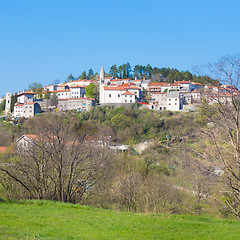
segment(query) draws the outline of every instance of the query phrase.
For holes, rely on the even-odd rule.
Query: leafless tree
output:
[[[240,97],[239,87],[240,71],[240,56],[228,56],[220,59],[217,63],[210,65],[210,69],[214,74],[215,78],[217,78],[222,85],[218,92],[213,94],[212,99],[214,99],[214,103],[211,107],[206,105],[206,109],[210,107],[214,110],[209,118],[212,124],[209,124],[204,134],[210,138],[215,148],[215,153],[209,151],[206,155],[215,161],[216,166],[221,168],[223,172],[221,179],[222,183],[220,187],[219,193],[231,212],[235,214],[238,219],[240,219]]]
[[[64,116],[54,115],[44,115],[44,116],[30,120],[31,134],[28,139],[30,139],[26,146],[18,147],[16,157],[11,159],[11,161],[0,166],[0,171],[7,177],[19,185],[24,191],[27,197],[41,199],[51,199],[68,202],[81,202],[85,194],[92,191],[92,189],[103,173],[108,163],[109,157],[109,153],[105,148],[88,145],[85,144],[82,136],[76,136],[72,130],[71,119]]]

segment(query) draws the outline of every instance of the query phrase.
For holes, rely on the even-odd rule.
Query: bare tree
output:
[[[206,153],[206,155],[215,161],[216,166],[222,170],[221,183],[219,193],[231,212],[235,214],[238,219],[240,219],[240,97],[239,87],[240,67],[240,56],[228,56],[220,59],[217,63],[210,65],[210,69],[222,85],[219,87],[217,92],[210,94],[213,101],[211,108],[214,110],[208,120],[213,123],[208,125],[208,129],[203,133],[211,139],[212,143],[215,147],[215,153],[211,152]],[[205,107],[210,107],[206,105]]]
[[[30,198],[45,199],[51,199],[68,202],[81,202],[85,193],[91,192],[93,187],[100,178],[107,165],[109,158],[108,151],[101,147],[90,146],[85,144],[82,136],[76,136],[72,130],[71,120],[67,117],[55,115],[46,115],[41,117],[30,120],[29,126],[33,134],[29,136],[26,146],[18,147],[17,156],[7,163],[0,166],[0,170],[4,175],[18,184]]]

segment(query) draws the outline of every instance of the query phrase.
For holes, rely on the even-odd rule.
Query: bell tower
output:
[[[100,73],[100,77],[99,92],[99,100],[100,104],[103,104],[104,102],[104,94],[105,78],[105,72],[103,67],[102,66]]]
[[[5,114],[8,114],[10,112],[11,106],[11,101],[12,93],[8,93],[10,92],[6,93],[6,97],[5,110]]]

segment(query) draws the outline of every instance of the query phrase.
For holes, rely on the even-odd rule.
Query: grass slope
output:
[[[176,215],[166,215],[140,214],[117,212],[93,208],[92,207],[75,205],[58,202],[30,200],[32,201],[12,202],[0,202],[0,239],[169,239],[240,239],[240,222],[232,220],[223,220],[210,217],[203,217]]]

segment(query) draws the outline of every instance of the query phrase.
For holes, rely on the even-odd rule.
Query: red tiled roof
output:
[[[127,91],[122,94],[123,95],[135,95],[135,94],[128,91]]]
[[[105,86],[104,89],[105,90],[122,90],[123,91],[129,89],[142,89],[140,87],[132,86],[125,86],[119,85],[115,87],[109,87]]]
[[[0,152],[5,152],[6,151],[8,147],[0,147]]]
[[[70,87],[71,88],[86,88],[86,86],[83,86],[78,85]]]
[[[157,82],[155,83],[151,83],[147,85],[149,86],[158,86],[169,85],[169,83],[165,82]]]
[[[110,81],[129,81],[131,79],[113,79]]]
[[[60,90],[50,91],[51,93],[60,92],[70,92],[72,90],[68,89],[66,90]]]
[[[71,100],[78,100],[82,99],[91,100],[96,100],[93,98],[86,97],[84,98],[72,98],[62,99],[58,99],[58,101],[62,101]]]
[[[25,95],[35,95],[35,93],[30,91],[24,91],[26,92],[19,93],[18,96]]]
[[[196,82],[192,82],[193,85],[203,85],[203,84]]]
[[[187,84],[191,82],[189,81],[175,81],[175,83],[183,84]]]
[[[36,102],[31,102],[27,103],[24,103],[24,105],[28,104],[28,105],[32,104],[36,104]]]
[[[38,139],[38,136],[36,135],[31,135],[25,134],[25,136],[32,140],[34,140]]]

